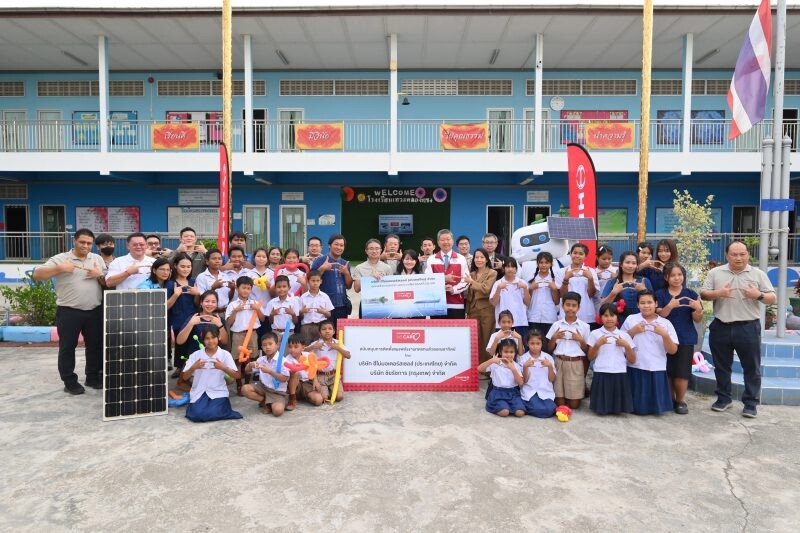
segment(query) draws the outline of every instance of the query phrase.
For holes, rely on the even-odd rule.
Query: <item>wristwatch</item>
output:
[[[762,301],[765,297],[765,293],[764,292],[760,292],[760,294],[757,299],[758,301]]]

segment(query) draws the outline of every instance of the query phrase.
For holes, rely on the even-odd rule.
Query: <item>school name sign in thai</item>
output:
[[[447,314],[444,274],[440,273],[430,274],[385,276],[379,279],[369,276],[361,277],[361,302],[363,318],[423,318],[427,316],[441,316]]]
[[[321,123],[319,124],[301,124],[295,125],[295,145],[297,149],[306,150],[343,150],[344,123]]]
[[[485,150],[488,146],[488,123],[484,122],[483,123],[461,124],[440,124],[439,128],[440,136],[440,143],[443,150]]]
[[[193,123],[183,124],[168,123],[164,124],[151,124],[151,145],[154,150],[197,150],[199,147],[199,123]]]
[[[477,360],[477,324],[475,320],[364,320],[348,319],[338,321],[338,327],[343,330],[344,342],[350,351],[352,358],[344,360],[344,384],[347,391],[476,391],[478,387]]]

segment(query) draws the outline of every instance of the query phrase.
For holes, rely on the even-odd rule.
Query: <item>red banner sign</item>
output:
[[[441,148],[445,150],[485,150],[488,146],[488,123],[463,124],[439,124]]]
[[[571,143],[567,145],[568,167],[568,181],[570,216],[577,218],[590,218],[594,220],[595,230],[597,226],[597,209],[596,178],[594,164],[587,150],[579,144]],[[586,259],[586,266],[596,266],[596,241],[580,241],[590,249]]]
[[[585,125],[585,139],[586,147],[592,149],[632,149],[634,146],[634,141],[635,133],[633,124],[628,122],[590,122]]]
[[[220,165],[219,188],[219,214],[218,237],[218,247],[223,254],[228,254],[229,216],[229,164],[227,150],[225,144],[221,142],[219,156]]]
[[[343,150],[344,127],[343,123],[327,123],[325,124],[301,124],[295,125],[295,145],[297,149],[308,150]]]
[[[151,145],[153,150],[199,150],[199,125],[195,123],[182,124],[176,123],[170,123],[168,124],[153,124],[151,127]]]

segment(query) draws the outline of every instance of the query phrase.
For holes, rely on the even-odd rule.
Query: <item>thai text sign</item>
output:
[[[443,150],[485,150],[488,146],[488,123],[461,124],[439,124],[440,136],[440,143]]]
[[[363,318],[424,318],[428,316],[439,316],[447,314],[444,274],[440,273],[429,274],[384,276],[379,279],[366,275],[361,278],[361,302]]]
[[[343,123],[325,123],[323,124],[299,124],[295,125],[295,145],[297,149],[308,150],[343,150],[344,127]]]
[[[153,124],[151,127],[151,139],[152,149],[157,150],[195,150],[199,149],[199,123],[171,124]]]
[[[477,358],[477,322],[473,320],[371,320],[340,319],[337,326],[344,332],[343,341],[352,355],[350,359],[344,359],[343,383],[347,391],[478,391]]]
[[[634,124],[629,122],[588,122],[585,126],[585,144],[587,148],[594,149],[632,149],[634,146],[634,136],[635,138]]]

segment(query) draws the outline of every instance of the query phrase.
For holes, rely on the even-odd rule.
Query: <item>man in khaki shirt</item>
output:
[[[700,294],[702,299],[712,301],[715,318],[709,326],[709,343],[713,358],[718,398],[711,409],[720,413],[731,406],[731,371],[734,349],[743,367],[745,386],[741,399],[744,404],[743,416],[753,418],[757,415],[757,405],[760,399],[761,379],[761,341],[760,304],[769,305],[775,303],[776,297],[773,286],[764,272],[749,265],[749,255],[746,245],[740,241],[733,241],[726,247],[726,256],[728,263],[712,269],[708,274]]]
[[[58,369],[65,386],[64,391],[74,395],[83,394],[86,390],[78,383],[78,377],[75,373],[75,353],[80,333],[84,336],[86,367],[85,365],[86,386],[96,389],[102,389],[102,329],[103,325],[102,304],[103,275],[106,268],[104,261],[99,255],[90,252],[94,239],[94,235],[91,230],[83,228],[75,232],[73,250],[52,257],[43,265],[36,268],[32,274],[33,280],[42,281],[55,278],[57,300],[56,325],[59,337]]]

